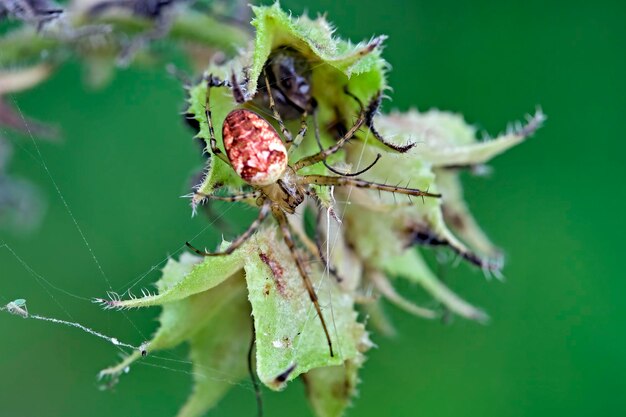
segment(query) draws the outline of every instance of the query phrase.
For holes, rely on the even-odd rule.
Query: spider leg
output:
[[[334,357],[334,353],[331,338],[324,318],[321,309],[318,298],[312,283],[306,271],[305,265],[296,249],[295,242],[291,234],[290,227],[286,215],[277,205],[272,208],[272,213],[279,225],[285,242],[295,262],[299,272],[303,280],[304,285],[311,301],[313,304],[319,318],[328,343],[331,358]]]
[[[374,161],[364,168],[354,173],[344,172],[339,171],[332,167],[324,161],[323,162],[323,163],[327,169],[336,174],[345,177],[355,177],[360,175],[366,172],[372,168],[379,160],[381,158],[381,154],[377,154],[377,156]]]
[[[214,200],[232,202],[238,202],[255,199],[254,200],[258,199],[262,194],[258,191],[253,191],[251,192],[247,192],[224,196],[212,195],[199,192],[194,193],[185,197],[191,197],[191,203],[194,217],[196,215],[198,206],[204,205],[204,210],[209,217],[215,219],[213,220],[218,226],[223,225],[222,229],[232,230],[232,227],[228,223],[223,221],[219,215],[216,216],[215,211],[211,209],[211,206],[203,204],[209,200]]]
[[[301,176],[299,182],[302,184],[311,184],[321,186],[351,186],[388,192],[423,197],[441,197],[441,194],[432,193],[413,188],[409,188],[377,183],[355,178],[340,177],[336,177],[320,175],[308,175],[306,176]]]
[[[218,148],[213,125],[211,112],[210,101],[210,92],[211,88],[215,87],[230,86],[230,82],[220,80],[212,75],[207,76],[207,88],[205,102],[205,115],[207,122],[209,130],[210,138],[210,144],[211,150],[214,155],[219,158],[224,162],[230,165],[228,160],[222,151]]]
[[[374,166],[378,162],[382,155],[378,154],[375,160],[365,168],[357,172],[353,173],[343,173],[330,166],[325,160],[322,161],[325,167],[330,171],[338,175],[345,176],[350,176],[352,177],[360,175],[366,172]],[[314,133],[316,141],[320,150],[323,151],[323,146],[321,142],[317,117],[317,112],[313,112],[313,117]]]
[[[269,106],[273,113],[274,117],[278,123],[282,133],[284,136],[288,145],[294,141],[290,131],[286,128],[282,119],[278,111],[277,111],[275,103],[271,90],[270,82],[265,69],[263,69],[263,73],[265,81],[265,84],[268,96],[269,102]]]
[[[375,115],[378,111],[380,107],[382,100],[382,92],[379,91],[378,93],[368,106],[365,117],[365,123],[368,128],[374,137],[380,142],[387,147],[392,149],[400,153],[404,153],[408,151],[413,148],[416,144],[416,142],[410,142],[404,145],[398,145],[388,142],[377,130],[374,125],[373,119]]]
[[[266,218],[270,211],[270,202],[265,202],[262,207],[257,218],[249,227],[246,231],[233,241],[229,247],[225,251],[219,252],[211,253],[199,250],[193,246],[188,242],[185,243],[189,248],[198,254],[202,256],[223,256],[228,255],[235,251],[239,247],[256,231],[264,219]]]
[[[314,136],[318,145],[320,151],[324,150],[323,144],[322,146],[320,135],[319,124],[317,117],[317,110],[314,110],[312,114],[313,123],[314,131]]]
[[[252,192],[247,192],[236,194],[224,196],[211,195],[198,192],[193,193],[193,197],[199,196],[199,197],[211,199],[216,200],[232,202],[237,202],[250,199],[256,199],[261,196],[261,191],[250,191]]]
[[[297,135],[294,139],[292,143],[287,143],[288,149],[292,149],[292,144],[294,149],[298,147],[304,138],[306,134],[308,128],[307,123],[308,112],[305,110],[301,117],[300,128]]]
[[[338,274],[337,269],[333,267],[330,263],[327,263],[326,258],[322,251],[322,245],[321,241],[319,237],[321,235],[316,235],[314,240],[312,240],[305,234],[303,230],[299,230],[299,228],[292,225],[293,231],[311,257],[317,261],[320,261],[328,271],[330,275],[334,277],[337,283],[341,283],[345,280]]]
[[[233,69],[231,75],[231,79],[230,86],[234,98],[237,103],[242,104],[246,101],[245,96],[238,81],[235,73]]]
[[[341,138],[332,146],[313,155],[301,159],[294,164],[294,170],[297,171],[303,168],[323,161],[331,155],[337,152],[344,146],[346,142],[352,138],[365,122],[365,114],[362,110],[355,123],[342,138]]]

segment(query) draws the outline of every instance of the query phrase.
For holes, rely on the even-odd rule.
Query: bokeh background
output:
[[[487,281],[481,273],[463,265],[447,271],[446,279],[454,289],[489,312],[493,319],[487,327],[458,319],[450,325],[417,319],[388,306],[399,333],[394,340],[372,335],[377,344],[361,374],[360,394],[348,416],[626,416],[626,332],[624,328],[626,278],[622,259],[626,186],[624,122],[626,109],[626,9],[621,2],[478,1],[474,2],[283,0],[282,5],[296,13],[326,13],[341,35],[357,41],[379,34],[390,35],[384,55],[394,68],[389,77],[394,90],[384,109],[437,108],[462,112],[468,121],[494,134],[540,104],[550,119],[533,139],[495,160],[492,178],[465,178],[467,201],[492,238],[507,251],[506,282]],[[71,61],[42,86],[13,97],[26,114],[63,126],[63,144],[39,144],[46,164],[89,244],[88,249],[28,138],[10,135],[15,151],[10,171],[37,183],[49,207],[42,225],[31,234],[2,232],[1,239],[19,258],[0,247],[0,302],[25,297],[32,312],[76,321],[138,345],[153,331],[158,310],[106,313],[86,299],[103,295],[110,285],[122,291],[210,224],[206,217],[191,218],[187,200],[178,197],[187,192],[188,177],[202,165],[197,146],[178,115],[183,103],[183,90],[161,69],[123,69],[105,90],[89,91],[80,82],[80,64]],[[74,330],[0,313],[0,417],[173,416],[192,388],[188,364],[153,360],[150,366],[137,364],[113,391],[98,391],[97,371],[119,359],[113,346]],[[266,416],[309,415],[302,384],[294,381],[283,394],[265,392]],[[255,415],[254,398],[247,383],[235,387],[211,416]],[[254,213],[236,206],[225,213],[223,218],[240,229]],[[220,237],[220,228],[212,225],[199,237],[210,245]],[[84,298],[80,300],[42,284],[37,274],[63,290]],[[184,361],[185,348],[167,355]],[[154,270],[141,281],[145,285],[157,279]]]

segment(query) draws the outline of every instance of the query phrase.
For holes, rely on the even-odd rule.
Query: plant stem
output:
[[[245,30],[230,23],[226,23],[206,14],[189,10],[185,10],[173,17],[173,21],[167,38],[173,41],[178,42],[195,44],[220,50],[231,57],[252,37]],[[72,50],[81,43],[82,38],[73,38],[60,32],[68,30],[59,26],[38,33],[33,27],[25,27],[12,31],[0,39],[0,68],[21,64],[36,62],[49,58],[55,58],[64,53]],[[124,35],[131,36],[148,31],[154,26],[152,21],[132,16],[116,16],[96,19],[88,19],[84,17],[74,20],[71,25],[72,30],[84,29],[94,25],[111,25],[113,35]]]

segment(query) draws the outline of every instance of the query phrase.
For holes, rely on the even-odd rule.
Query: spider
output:
[[[280,112],[282,119],[289,120],[300,118],[302,127],[307,117],[312,114],[314,122],[317,116],[317,101],[313,95],[313,90],[311,82],[315,66],[299,51],[289,46],[281,46],[273,50],[265,64],[263,74],[259,77],[258,84],[262,85],[264,81],[269,80],[267,90],[259,90],[252,99],[255,103],[268,108],[271,96],[274,103],[274,109]],[[388,141],[380,134],[374,125],[374,116],[379,112],[383,97],[382,91],[379,91],[367,106],[364,123],[375,138],[386,147],[400,153],[406,152],[415,146],[417,142],[412,142],[402,145],[395,144]],[[242,85],[238,84],[233,73],[231,81],[224,81],[224,85],[231,87],[237,103],[245,103]],[[347,131],[341,120],[341,115],[337,114],[338,119],[333,127],[342,135]],[[367,51],[371,51],[379,46],[384,38],[380,37],[372,40],[366,47]],[[279,118],[274,110],[274,118]]]
[[[298,51],[290,47],[277,47],[270,55],[264,67],[265,67],[271,87],[270,91],[277,109],[284,120],[291,120],[300,118],[304,114],[311,114],[318,105],[312,94],[311,83],[312,68],[307,59]],[[269,106],[269,96],[264,89],[252,99],[258,104],[266,108]],[[263,75],[258,80],[261,85],[264,81]]]
[[[252,191],[225,196],[199,194],[205,198],[233,202],[255,200],[260,212],[255,221],[222,252],[204,252],[185,242],[188,247],[201,256],[222,256],[231,254],[253,235],[264,220],[270,215],[276,220],[285,243],[294,261],[305,288],[318,316],[327,341],[330,357],[334,356],[333,345],[317,296],[303,259],[297,249],[288,217],[304,202],[306,197],[318,199],[313,186],[356,187],[422,197],[440,197],[440,195],[417,189],[372,182],[346,175],[329,176],[325,175],[301,175],[297,173],[302,169],[322,162],[342,148],[366,122],[367,111],[359,100],[345,89],[346,93],[357,101],[361,110],[352,127],[332,146],[293,162],[289,162],[289,154],[304,137],[307,127],[305,118],[295,139],[286,128],[274,102],[267,73],[263,71],[270,107],[283,135],[284,141],[274,127],[256,112],[243,108],[234,109],[226,116],[222,128],[224,152],[218,147],[211,114],[210,93],[212,88],[228,86],[228,81],[222,81],[210,75],[206,78],[207,86],[205,106],[205,115],[209,130],[210,148],[213,155],[229,165],[242,180],[251,187]]]

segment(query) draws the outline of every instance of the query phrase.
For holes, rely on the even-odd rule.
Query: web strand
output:
[[[57,193],[67,212],[71,218],[75,226],[99,271],[111,291],[113,289],[109,280],[86,237],[64,196],[60,189],[43,157],[39,147],[33,135],[20,107],[15,99],[12,100],[22,119],[35,149],[40,162],[46,173],[53,185]]]

